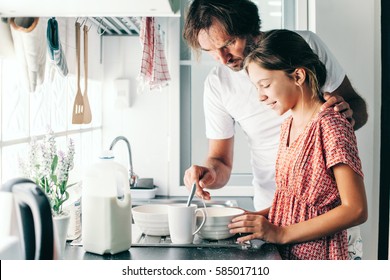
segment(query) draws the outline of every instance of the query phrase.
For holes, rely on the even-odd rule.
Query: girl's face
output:
[[[302,94],[299,84],[294,77],[295,72],[292,77],[287,76],[286,73],[280,70],[266,70],[254,62],[249,63],[247,68],[250,80],[256,86],[259,96],[259,100],[281,115],[296,106]]]

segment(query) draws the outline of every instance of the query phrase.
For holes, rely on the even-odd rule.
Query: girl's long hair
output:
[[[281,29],[277,30],[273,30],[263,33],[258,43],[245,60],[244,65],[244,69],[247,71],[248,64],[253,62],[257,64],[261,67],[268,70],[279,70],[283,71],[290,77],[297,68],[303,68],[306,72],[306,82],[312,90],[313,97],[317,97],[324,102],[323,93],[321,89],[326,80],[326,69],[324,64],[319,59],[318,55],[313,52],[313,51],[306,41],[298,34],[292,31]]]

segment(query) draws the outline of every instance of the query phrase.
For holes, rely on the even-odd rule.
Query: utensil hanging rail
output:
[[[106,36],[138,36],[140,31],[140,18],[134,17],[87,17],[97,29],[99,34]]]

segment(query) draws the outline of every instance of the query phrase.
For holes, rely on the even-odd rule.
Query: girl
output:
[[[274,30],[264,34],[257,47],[245,60],[245,68],[252,82],[257,88],[260,101],[281,115],[290,110],[291,114],[282,125],[276,167],[276,190],[272,206],[257,213],[248,213],[234,219],[229,226],[232,233],[251,233],[237,240],[241,242],[256,238],[277,244],[283,259],[348,259],[346,228],[364,223],[367,218],[367,205],[360,160],[358,154],[356,139],[352,126],[343,115],[330,108],[320,112],[320,107],[324,103],[323,94],[320,90],[326,78],[325,67],[302,37],[294,32],[286,30]]]

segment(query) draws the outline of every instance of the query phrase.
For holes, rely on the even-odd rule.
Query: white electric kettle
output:
[[[25,259],[29,260],[48,259],[54,259],[56,256],[56,247],[54,241],[53,224],[50,204],[45,194],[42,189],[30,180],[22,178],[17,178],[9,181],[4,184],[0,190],[0,203],[1,207],[0,216],[0,259]]]

